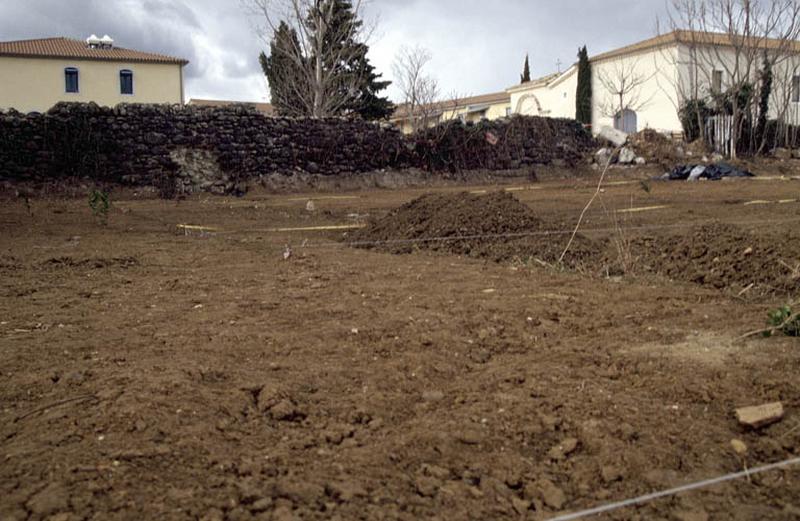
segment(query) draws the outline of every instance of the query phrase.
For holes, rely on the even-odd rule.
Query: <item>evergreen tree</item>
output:
[[[579,51],[578,56],[579,60],[578,65],[578,82],[576,96],[576,120],[589,126],[592,122],[592,67],[589,59],[587,47],[583,46]]]
[[[524,63],[523,72],[521,76],[521,83],[531,82],[531,79],[529,61],[529,55],[526,54],[526,57]]]
[[[341,115],[357,115],[366,120],[376,120],[387,119],[394,113],[394,105],[385,97],[378,96],[392,83],[388,81],[380,81],[381,75],[376,73],[367,56],[369,48],[366,44],[355,41],[355,37],[363,23],[357,16],[353,7],[352,0],[321,0],[317,8],[325,12],[333,1],[333,14],[325,33],[324,45],[326,49],[347,49],[342,53],[327,53],[331,56],[344,56],[346,61],[337,65],[341,71],[337,87],[347,91],[342,94],[351,100],[340,109]],[[325,65],[333,69],[334,64],[330,63]],[[356,85],[354,93],[352,85]]]
[[[349,108],[355,113],[359,114],[365,121],[387,120],[395,112],[395,105],[387,98],[378,95],[391,85],[391,81],[381,81],[382,75],[375,72],[375,67],[370,64],[367,56],[367,46],[362,44],[363,51],[357,61],[358,77],[362,78],[362,87],[358,96]]]
[[[765,136],[768,120],[770,99],[773,87],[774,77],[771,63],[765,52],[763,68],[761,74],[760,98],[757,125],[755,133],[755,137],[757,141],[757,146],[759,147]]]
[[[270,43],[270,54],[261,53],[259,59],[270,86],[273,104],[278,115],[306,117],[357,116],[370,120],[387,119],[395,110],[389,99],[378,95],[391,84],[387,81],[382,81],[367,57],[368,46],[358,40],[362,25],[351,0],[314,0],[297,20],[294,26],[282,20]],[[305,45],[300,45],[299,32]]]
[[[303,81],[303,71],[292,61],[290,49],[299,48],[299,43],[296,32],[288,26],[285,22],[281,22],[270,44],[270,56],[262,52],[259,57],[260,64],[269,84],[271,93],[271,101],[276,113],[281,116],[303,116],[307,112],[301,97],[298,93]]]

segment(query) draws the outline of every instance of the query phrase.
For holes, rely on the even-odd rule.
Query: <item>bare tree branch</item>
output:
[[[404,99],[404,106],[413,131],[425,128],[441,114],[441,107],[437,106],[440,94],[437,80],[425,72],[432,59],[432,53],[427,49],[419,46],[409,47],[404,46],[398,51],[393,65],[394,81],[401,91]]]
[[[643,86],[653,78],[655,74],[648,75],[641,72],[638,60],[627,62],[620,61],[615,62],[611,70],[600,70],[598,74],[598,80],[608,96],[600,105],[601,111],[605,117],[618,118],[627,111],[636,112],[645,108],[652,100],[654,93],[646,96]]]
[[[731,153],[735,158],[746,126],[757,120],[757,100],[760,94],[759,78],[765,61],[771,66],[775,75],[775,85],[782,94],[771,96],[772,111],[781,121],[788,116],[791,93],[791,83],[798,70],[798,39],[800,35],[800,0],[669,0],[668,26],[677,36],[687,61],[680,64],[688,69],[688,77],[675,79],[679,106],[691,100],[701,100],[712,104],[724,93],[732,116]],[[714,92],[714,71],[723,76],[722,92]]]

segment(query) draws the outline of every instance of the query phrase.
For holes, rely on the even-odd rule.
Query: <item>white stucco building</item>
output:
[[[651,128],[667,134],[676,134],[682,131],[677,109],[687,99],[708,98],[712,92],[724,91],[733,83],[747,77],[757,83],[765,51],[775,60],[775,79],[769,117],[800,123],[800,43],[763,39],[755,42],[752,49],[743,49],[732,44],[728,35],[682,31],[676,31],[625,47],[590,57],[592,68],[592,128],[597,131],[604,126],[612,126],[630,132]],[[575,114],[578,68],[576,63],[563,73],[552,75],[506,89],[511,98],[511,111],[518,114],[573,118]]]

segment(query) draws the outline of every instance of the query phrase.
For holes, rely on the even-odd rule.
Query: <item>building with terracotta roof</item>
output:
[[[0,110],[14,109],[24,112],[44,112],[59,102],[92,102],[106,106],[114,106],[120,103],[155,103],[184,104],[183,68],[188,64],[187,60],[161,54],[145,52],[118,47],[110,37],[97,38],[94,34],[84,42],[64,37],[0,42]]]
[[[592,56],[592,128],[596,131],[608,125],[630,133],[649,128],[668,134],[678,134],[683,132],[677,108],[690,99],[711,100],[714,94],[724,92],[735,81],[741,81],[749,76],[753,83],[757,83],[765,51],[776,62],[774,68],[775,80],[770,107],[770,118],[800,122],[800,43],[762,38],[750,42],[732,41],[730,35],[691,31],[676,31]],[[576,63],[563,72],[507,88],[513,113],[575,119],[578,68]]]
[[[409,104],[399,104],[390,120],[401,129],[401,131],[407,134],[412,132],[415,126],[418,128],[434,126],[445,121],[458,119],[466,123],[470,122],[474,123],[484,119],[494,120],[509,115],[511,111],[510,96],[506,91],[482,95],[458,98],[415,107],[412,115]]]

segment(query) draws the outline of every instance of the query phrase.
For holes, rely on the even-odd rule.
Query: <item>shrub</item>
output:
[[[94,189],[89,193],[89,205],[95,218],[104,225],[108,223],[108,213],[111,205],[110,201],[110,197],[108,193],[102,190]]]
[[[683,103],[679,110],[679,115],[684,135],[685,140],[690,143],[702,138],[702,128],[699,121],[704,121],[715,112],[710,108],[705,100],[701,99],[692,99]]]
[[[796,337],[800,336],[800,313],[793,312],[792,308],[787,305],[772,311],[769,315],[769,322],[770,330],[764,334],[769,337],[777,333],[781,333],[787,336]]]

